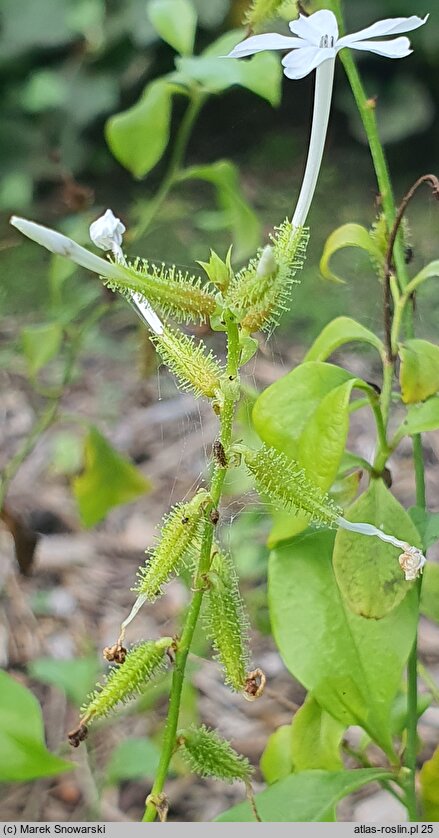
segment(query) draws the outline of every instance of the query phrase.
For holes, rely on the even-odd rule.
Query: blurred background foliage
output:
[[[1,274],[0,307],[3,314],[27,316],[46,307],[55,284],[72,270],[53,263],[47,280],[48,257],[32,244],[19,242],[6,223],[12,211],[58,227],[86,243],[88,223],[109,205],[129,224],[140,220],[165,171],[168,152],[144,179],[136,179],[114,159],[105,139],[105,123],[111,116],[134,105],[149,82],[174,70],[176,52],[158,36],[148,16],[147,0],[25,0],[3,0],[0,9],[0,88],[1,92],[0,147]],[[282,101],[278,108],[239,86],[210,98],[202,112],[188,148],[187,163],[201,165],[227,156],[240,167],[243,192],[267,230],[292,210],[304,164],[312,104],[312,78],[299,82],[283,81]],[[372,322],[379,314],[380,294],[368,288],[373,279],[367,260],[360,251],[336,257],[343,276],[343,260],[350,264],[348,287],[327,286],[319,277],[318,262],[326,236],[338,225],[350,220],[369,225],[375,213],[376,192],[373,171],[351,94],[339,65],[325,162],[310,219],[312,234],[309,257],[291,316],[282,323],[284,332],[294,322],[294,341],[308,340],[336,313],[354,313],[360,305]],[[414,34],[415,50],[409,59],[399,62],[357,53],[368,93],[377,97],[377,111],[399,197],[419,174],[434,169],[437,161],[439,82],[439,9],[433,7],[428,25]],[[210,245],[224,255],[231,235],[212,203],[211,188],[198,182],[180,185],[167,200],[152,227],[135,244],[135,254],[185,264],[206,258]],[[243,0],[192,0],[198,15],[195,52],[199,53],[223,33],[240,25],[247,3]],[[428,8],[408,0],[346,0],[344,9],[350,32],[383,17],[426,13]],[[437,212],[425,194],[418,198],[410,214],[415,258],[420,266],[433,257],[437,235]],[[429,286],[420,309],[427,333],[433,328],[438,308],[434,286]],[[185,109],[183,97],[173,97],[171,139]],[[76,279],[70,294],[76,299],[78,286],[89,303],[91,285]]]

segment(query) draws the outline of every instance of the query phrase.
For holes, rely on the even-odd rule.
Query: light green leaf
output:
[[[99,432],[95,427],[91,427],[85,441],[84,453],[85,457],[85,471],[73,481],[73,491],[77,501],[82,522],[89,528],[105,517],[108,511],[115,506],[131,502],[150,490],[151,485],[135,467],[118,453]]]
[[[50,658],[39,658],[29,663],[28,668],[30,674],[43,683],[54,685],[63,691],[72,702],[79,707],[83,704],[86,697],[94,687],[102,669],[95,656],[69,660],[61,660]]]
[[[257,54],[248,61],[226,58],[227,54],[242,38],[242,33],[232,32],[223,36],[213,45],[200,56],[188,58],[176,59],[177,71],[184,77],[197,82],[208,92],[214,94],[220,93],[235,85],[240,85],[266,100],[275,108],[280,104],[281,96],[282,68],[278,58],[269,52]]]
[[[156,745],[149,739],[145,738],[128,738],[117,745],[112,752],[107,768],[106,779],[109,784],[116,784],[123,781],[130,780],[143,780],[146,778],[154,778],[160,757],[160,752]]]
[[[369,537],[339,528],[336,537],[333,558],[333,566],[338,585],[350,608],[359,615],[376,620],[385,616],[403,600],[412,584],[406,581],[398,561],[398,557],[402,550],[373,537]],[[414,546],[421,547],[421,539],[409,515],[387,488],[381,480],[373,480],[367,489],[344,515],[349,521],[370,523]]]
[[[340,385],[352,379],[352,375],[340,367],[322,362],[308,362],[300,365],[265,389],[255,402],[252,418],[256,430],[262,441],[283,452],[292,459],[297,459],[300,437],[324,396]]]
[[[0,671],[0,751],[2,755],[0,766],[0,782],[26,781],[40,777],[51,776],[70,770],[75,766],[61,759],[47,750],[44,740],[44,731],[41,710],[37,701],[30,691],[5,672]]]
[[[268,823],[279,822],[327,822],[335,820],[333,813],[335,806],[340,800],[368,783],[382,779],[392,779],[392,774],[383,770],[370,768],[350,771],[306,771],[286,777],[255,796],[256,807],[263,821]],[[242,803],[221,814],[215,821],[230,822],[247,822],[254,821],[254,816],[248,803]]]
[[[218,203],[228,219],[228,225],[232,231],[234,243],[234,255],[237,260],[244,259],[255,251],[260,243],[261,225],[253,210],[241,194],[239,180],[238,168],[228,161],[223,160],[210,165],[196,166],[186,169],[182,176],[181,180],[200,179],[213,184],[216,190]]]
[[[274,733],[270,735],[260,760],[260,768],[266,782],[270,785],[287,776],[292,773],[293,769],[292,752],[292,732],[291,725],[281,725]]]
[[[423,403],[409,406],[406,417],[397,431],[397,436],[411,435],[436,430],[439,426],[439,396],[433,396]]]
[[[407,405],[423,401],[439,391],[439,347],[427,341],[419,339],[406,340],[399,348],[400,364],[400,382],[402,399]]]
[[[437,747],[430,760],[425,761],[420,773],[421,793],[423,807],[423,819],[426,821],[439,822],[439,747]]]
[[[411,294],[424,282],[428,279],[435,277],[439,277],[439,260],[435,260],[430,263],[426,266],[411,280],[406,289],[406,293]]]
[[[416,592],[411,590],[398,607],[380,621],[370,620],[354,614],[341,597],[332,568],[333,534],[327,531],[307,533],[277,547],[271,554],[269,564],[269,599],[271,622],[276,643],[287,668],[315,697],[319,704],[344,725],[359,724],[389,754],[393,753],[389,729],[389,722],[392,705],[399,688],[403,669],[411,649],[416,630],[417,616]]]
[[[190,0],[150,0],[147,6],[149,18],[160,37],[181,54],[188,55],[193,52],[194,41],[197,22],[197,14]]]
[[[439,623],[439,565],[428,562],[424,569],[420,608],[422,614],[435,622]]]
[[[375,334],[353,319],[348,317],[341,316],[336,318],[326,325],[320,334],[316,339],[305,356],[304,361],[326,361],[328,357],[340,347],[351,342],[358,342],[367,343],[372,346],[383,356],[384,354],[384,346],[382,342]]]
[[[62,327],[56,323],[50,323],[39,325],[26,327],[21,333],[23,351],[26,358],[30,375],[33,377],[51,360],[59,353],[62,342]]]
[[[330,771],[336,771],[343,768],[340,752],[340,745],[346,726],[322,709],[314,697],[309,693],[305,702],[295,715],[291,727],[292,747],[292,758],[295,772],[311,769],[324,769]]]
[[[142,178],[156,165],[161,158],[168,144],[170,131],[171,104],[172,88],[166,81],[160,79],[148,85],[139,101],[129,109],[112,117],[107,121],[105,130],[107,142],[116,159],[137,178]]]
[[[336,481],[332,484],[330,494],[331,498],[336,502],[338,506],[344,508],[351,504],[357,496],[362,476],[362,470],[357,470],[348,475],[342,476],[338,475]]]
[[[383,263],[383,255],[375,241],[366,228],[360,225],[353,223],[347,223],[338,228],[330,234],[324,246],[323,252],[320,263],[320,272],[324,278],[339,283],[346,282],[332,272],[329,266],[330,260],[337,251],[347,247],[357,247],[367,252],[372,259],[380,264]]]

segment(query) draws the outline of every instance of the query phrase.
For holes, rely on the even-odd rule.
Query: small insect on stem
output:
[[[216,526],[219,520],[220,516],[218,509],[212,509],[210,513],[210,520],[213,526]]]
[[[224,448],[220,440],[216,440],[213,444],[213,448],[212,449],[214,458],[218,465],[223,468],[227,468],[227,460]]]

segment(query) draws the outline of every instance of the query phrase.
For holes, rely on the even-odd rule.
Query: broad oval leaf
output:
[[[402,399],[404,403],[411,404],[424,401],[439,391],[439,347],[425,340],[418,339],[406,340],[399,348],[400,363],[400,382]]]
[[[439,396],[433,396],[423,403],[409,406],[406,417],[395,434],[399,437],[406,435],[411,435],[436,430],[439,426]]]
[[[366,228],[358,224],[352,223],[347,223],[338,228],[330,234],[325,243],[320,263],[320,272],[324,278],[337,283],[344,283],[345,281],[332,272],[329,266],[330,260],[336,252],[347,247],[356,247],[366,251],[371,258],[379,264],[383,264],[383,255],[375,240]]]
[[[382,779],[392,779],[392,774],[381,769],[368,768],[349,771],[306,771],[286,777],[255,796],[256,806],[262,820],[267,823],[280,822],[327,822],[335,820],[334,808],[340,800],[368,783]],[[219,815],[215,820],[222,822],[247,822],[254,821],[254,815],[248,803],[242,803]]]
[[[43,683],[54,685],[64,692],[69,699],[79,707],[83,704],[87,694],[91,692],[95,685],[102,668],[94,656],[68,660],[60,660],[52,658],[39,658],[29,663],[28,668],[30,674]]]
[[[269,736],[263,753],[260,760],[260,768],[266,782],[270,785],[291,774],[293,770],[292,751],[292,732],[291,725],[281,725],[274,733]]]
[[[44,740],[44,730],[41,710],[38,702],[31,692],[5,672],[0,671],[0,750],[2,757],[0,765],[0,782],[26,781],[41,777],[51,776],[73,769],[73,764],[61,759],[47,750]]]
[[[380,621],[370,620],[355,614],[341,597],[332,566],[334,535],[328,531],[306,533],[278,546],[269,557],[269,599],[271,622],[276,643],[287,668],[315,697],[319,704],[344,725],[356,724],[362,726],[388,754],[394,756],[389,727],[392,705],[400,687],[401,676],[415,637],[417,621],[417,600],[415,590],[410,590],[400,605]]]
[[[120,742],[113,750],[106,770],[106,781],[110,784],[115,784],[128,780],[140,780],[144,781],[145,777],[154,778],[160,758],[160,751],[150,739],[146,738],[129,738]]]
[[[172,87],[165,81],[159,79],[148,85],[139,101],[129,109],[112,117],[107,121],[105,131],[106,139],[111,151],[117,160],[137,178],[142,178],[158,163],[165,151],[169,140],[171,109]]]
[[[367,618],[380,619],[394,609],[405,597],[412,584],[406,581],[398,561],[398,557],[402,550],[375,538],[339,528],[336,536],[333,557],[333,566],[338,585],[349,606],[355,613]],[[370,523],[414,546],[421,547],[421,539],[409,515],[387,488],[381,480],[373,480],[368,488],[344,514],[349,521]]]
[[[341,346],[353,342],[359,342],[366,343],[374,347],[383,357],[384,353],[384,346],[382,342],[375,334],[352,318],[342,316],[336,318],[326,325],[320,334],[316,339],[305,356],[304,361],[326,361],[329,356]]]
[[[81,519],[85,526],[90,527],[94,525],[105,517],[109,510],[115,506],[131,502],[150,490],[151,485],[143,476],[140,471],[118,453],[100,433],[95,427],[91,427],[85,441],[85,469],[83,473],[73,480],[72,486],[79,508]]]
[[[151,0],[147,5],[148,17],[162,39],[184,56],[191,54],[193,50],[197,20],[197,14],[190,0]]]
[[[319,705],[314,696],[309,693],[304,703],[295,715],[291,725],[292,757],[295,772],[311,769],[324,769],[330,771],[335,771],[343,768],[343,764],[340,754],[340,745],[345,729],[345,725],[338,721]]]

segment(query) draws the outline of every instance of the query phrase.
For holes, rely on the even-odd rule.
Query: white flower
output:
[[[330,10],[321,10],[307,17],[302,15],[296,20],[289,22],[289,28],[296,37],[289,37],[274,33],[270,33],[253,36],[240,43],[230,52],[229,57],[240,58],[265,50],[290,50],[282,61],[285,75],[292,79],[301,79],[328,59],[334,59],[338,51],[346,47],[359,50],[372,52],[390,58],[403,58],[411,53],[409,38],[403,37],[374,42],[369,39],[415,30],[428,20],[428,15],[423,19],[417,16],[386,19],[375,23],[358,32],[340,38],[336,17]]]
[[[423,19],[417,16],[403,18],[385,19],[353,34],[339,38],[338,24],[335,15],[329,10],[321,10],[307,17],[302,15],[296,20],[290,22],[289,26],[295,37],[285,36],[274,32],[250,37],[238,44],[229,54],[228,58],[241,58],[265,50],[289,50],[282,61],[285,76],[292,79],[301,79],[316,68],[316,80],[312,128],[306,167],[298,200],[291,222],[296,227],[304,226],[315,190],[323,154],[331,103],[335,62],[337,52],[346,47],[354,49],[373,52],[391,58],[401,58],[410,54],[410,41],[405,37],[376,41],[368,39],[414,30],[426,22],[428,15]]]
[[[92,242],[101,249],[107,251],[113,251],[114,248],[121,248],[123,236],[126,230],[126,226],[119,219],[115,217],[111,209],[107,209],[104,215],[100,217],[90,225],[89,232]]]

